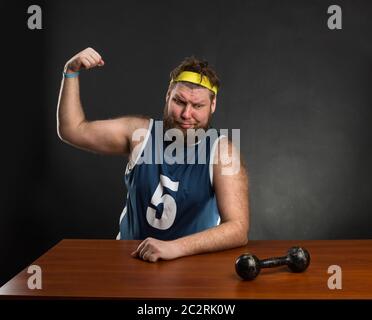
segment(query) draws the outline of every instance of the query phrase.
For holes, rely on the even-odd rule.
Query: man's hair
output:
[[[186,57],[176,68],[171,71],[170,76],[170,80],[174,79],[184,71],[190,71],[199,73],[203,76],[207,76],[211,84],[219,89],[220,85],[220,81],[214,68],[208,65],[208,61],[199,59],[194,56]],[[180,82],[192,88],[199,87],[203,87],[193,83],[181,81]],[[209,89],[211,102],[214,97],[215,97],[215,93]],[[172,90],[176,83],[177,82],[172,82],[169,86],[169,90]]]

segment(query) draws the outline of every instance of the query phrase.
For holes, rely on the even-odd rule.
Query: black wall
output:
[[[207,59],[218,70],[222,83],[213,124],[216,128],[241,128],[241,149],[250,173],[251,226],[250,239],[331,239],[372,237],[371,121],[372,41],[372,3],[368,1],[250,1],[95,1],[27,1],[1,7],[7,18],[2,29],[2,155],[3,163],[0,237],[0,286],[63,238],[114,238],[118,231],[118,222],[126,194],[123,180],[126,158],[102,156],[75,149],[59,140],[56,131],[56,108],[63,65],[72,55],[89,46],[97,50],[106,62],[105,68],[83,72],[81,76],[81,91],[83,105],[88,119],[104,119],[127,114],[145,114],[155,118],[161,116],[170,71],[186,56],[193,54]],[[43,30],[27,30],[27,6],[38,3],[43,9]],[[343,16],[343,30],[327,29],[327,7],[332,4],[341,5]]]

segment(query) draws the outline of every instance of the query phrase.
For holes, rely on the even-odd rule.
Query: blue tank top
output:
[[[219,136],[215,137],[206,136],[195,144],[189,145],[182,143],[184,163],[169,163],[170,156],[175,156],[175,150],[169,151],[172,141],[164,141],[164,137],[156,129],[162,128],[163,122],[150,119],[149,127],[136,159],[130,159],[127,165],[124,179],[127,189],[126,203],[120,218],[120,231],[116,239],[140,240],[150,237],[162,240],[171,240],[202,231],[217,225],[220,217],[213,187],[213,165],[211,161]],[[200,155],[203,155],[205,161],[199,162]],[[195,159],[194,163],[190,163],[190,156]],[[163,163],[159,163],[162,156],[164,160]]]

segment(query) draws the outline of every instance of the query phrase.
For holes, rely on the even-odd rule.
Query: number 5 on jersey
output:
[[[147,209],[146,217],[149,224],[153,227],[158,229],[165,230],[171,227],[174,222],[176,216],[177,208],[176,201],[171,195],[167,194],[163,194],[163,187],[167,188],[175,192],[178,191],[179,182],[170,180],[167,176],[160,175],[160,180],[158,185],[151,199],[151,204],[156,207],[163,203],[163,211],[160,219],[156,217],[156,209],[149,206]]]

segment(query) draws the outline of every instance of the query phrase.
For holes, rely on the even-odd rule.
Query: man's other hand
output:
[[[155,262],[160,259],[165,260],[169,260],[177,258],[182,256],[180,249],[175,241],[166,241],[158,240],[150,237],[141,242],[135,251],[132,252],[131,255],[140,259],[151,262]]]

